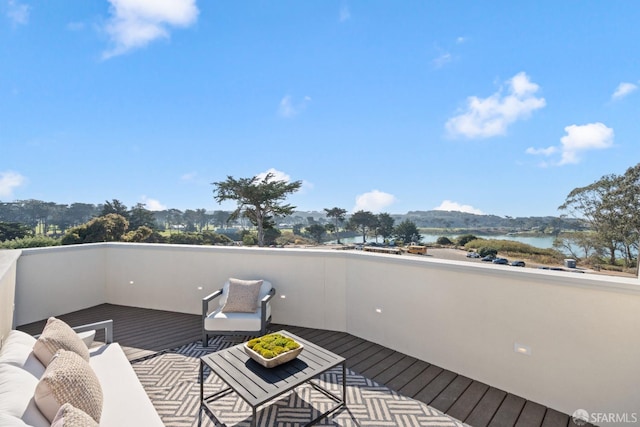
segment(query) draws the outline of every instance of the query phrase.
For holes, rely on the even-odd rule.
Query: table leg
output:
[[[342,364],[342,392],[343,402],[346,406],[346,364],[344,361]]]
[[[204,380],[204,363],[201,358],[200,363],[200,370],[199,374],[200,384],[200,400],[201,406],[204,402],[204,384],[203,386]]]

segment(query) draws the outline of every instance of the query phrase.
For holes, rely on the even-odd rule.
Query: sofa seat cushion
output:
[[[118,343],[112,343],[92,350],[90,354],[90,364],[99,380],[103,391],[103,409],[100,427],[165,427],[145,391],[124,352]]]
[[[1,413],[0,414],[0,426],[5,427],[30,427],[21,419],[20,418]]]
[[[21,331],[12,330],[8,335],[3,346],[0,350],[0,364],[4,363],[13,365],[24,369],[30,373],[35,377],[39,379],[45,371],[45,367],[36,357],[32,350],[37,339]]]
[[[0,363],[0,413],[9,420],[12,417],[18,418],[28,425],[36,427],[49,427],[50,423],[38,409],[35,403],[34,396],[35,390],[39,380],[30,373],[24,369],[7,363]]]
[[[41,361],[43,365],[47,366],[56,352],[61,349],[74,352],[88,362],[89,358],[89,351],[86,344],[83,341],[71,327],[63,321],[54,317],[50,317],[45,326],[42,333],[34,345],[33,350],[37,358]]]

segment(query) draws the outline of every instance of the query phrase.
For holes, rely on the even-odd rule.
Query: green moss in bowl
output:
[[[248,347],[266,359],[270,359],[286,352],[299,348],[301,345],[292,339],[277,333],[273,334],[270,334],[257,338],[251,340],[247,342],[247,347]]]

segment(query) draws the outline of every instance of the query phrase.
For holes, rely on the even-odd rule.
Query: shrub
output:
[[[232,244],[233,240],[229,237],[225,235],[220,234],[210,231],[206,230],[201,233],[202,239],[203,244],[208,245],[212,245],[221,244],[225,245]]]
[[[464,246],[469,242],[477,239],[477,237],[471,234],[464,234],[466,235],[459,236],[457,239],[457,245],[462,246]]]
[[[175,244],[185,244],[198,245],[202,245],[203,241],[202,236],[197,233],[186,232],[184,233],[180,233],[172,234],[169,238],[168,243]]]
[[[496,249],[489,247],[482,247],[478,249],[478,253],[481,257],[490,256],[496,256],[498,252]]]
[[[38,235],[40,236],[29,236],[21,238],[17,238],[12,240],[8,240],[0,243],[0,248],[5,249],[19,249],[26,248],[43,247],[56,246],[61,245],[61,240],[45,236]]]
[[[253,236],[250,234],[245,234],[242,238],[243,245],[248,246],[252,246],[257,244],[257,239]]]
[[[436,243],[442,245],[452,245],[453,243],[449,238],[445,236],[440,236],[436,241]]]

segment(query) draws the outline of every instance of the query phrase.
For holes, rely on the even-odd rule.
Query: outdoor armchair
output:
[[[262,280],[259,289],[255,311],[229,311],[224,308],[227,306],[231,283],[234,279],[228,279],[222,288],[203,298],[202,303],[202,346],[207,347],[210,336],[219,335],[244,335],[251,336],[264,335],[271,320],[271,305],[270,301],[276,293],[275,289],[269,281]],[[218,304],[211,307],[210,303],[217,299]],[[236,295],[232,291],[232,296]]]

